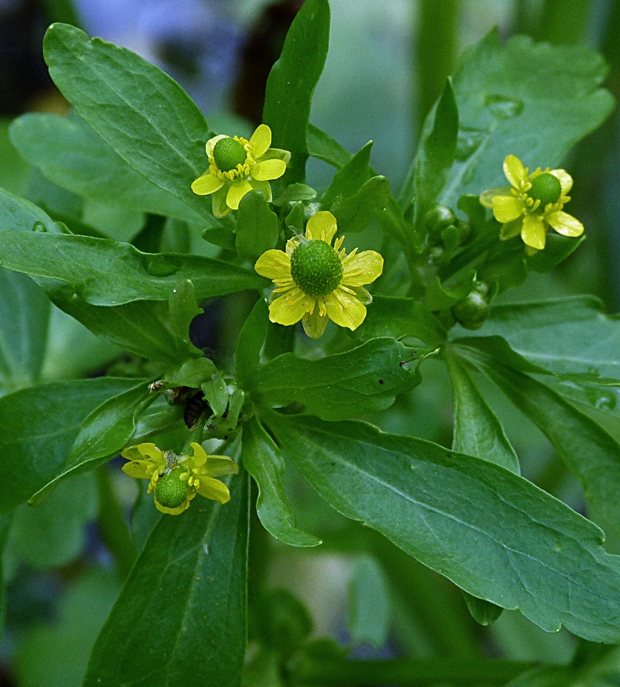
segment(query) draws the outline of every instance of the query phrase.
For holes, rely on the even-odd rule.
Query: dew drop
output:
[[[463,128],[459,130],[458,135],[457,145],[455,153],[455,158],[460,161],[463,161],[469,158],[479,147],[486,137],[487,132],[483,130],[472,128]]]
[[[45,226],[42,222],[36,221],[33,227],[33,232],[43,233],[47,232],[47,228]]]
[[[145,262],[145,269],[147,273],[153,276],[160,277],[168,276],[177,272],[178,268],[177,266],[168,262],[163,258],[159,256],[150,256]]]
[[[207,543],[206,542],[203,546],[203,550],[206,555],[209,555],[209,548]]]
[[[500,95],[487,95],[485,98],[485,106],[489,108],[492,114],[499,119],[506,119],[514,117],[520,114],[523,109],[523,101],[517,98],[510,98]]]

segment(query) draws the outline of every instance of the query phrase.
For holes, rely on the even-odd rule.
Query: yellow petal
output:
[[[300,321],[307,312],[311,312],[314,308],[314,299],[304,293],[295,286],[288,292],[274,299],[269,307],[269,317],[270,321],[287,326],[292,325]]]
[[[244,179],[240,179],[232,182],[227,192],[226,203],[232,210],[237,210],[240,202],[244,196],[252,190],[252,187],[248,181]]]
[[[556,232],[568,237],[579,237],[584,231],[584,227],[581,222],[566,212],[561,211],[557,211],[546,216],[546,219]]]
[[[220,189],[225,184],[224,180],[207,172],[192,183],[191,188],[194,193],[198,195],[208,195],[213,193]]]
[[[483,192],[479,197],[480,203],[485,207],[492,209],[493,205],[492,201],[495,196],[501,195],[505,196],[510,194],[511,186],[505,186],[505,187],[490,189]]]
[[[232,211],[226,203],[226,199],[228,191],[228,186],[227,184],[213,194],[212,199],[212,211],[215,218],[221,218],[227,215]]]
[[[268,181],[262,181],[254,179],[251,176],[248,180],[253,189],[259,191],[265,198],[268,202],[272,202],[272,193],[270,185]]]
[[[218,502],[225,505],[230,499],[230,493],[228,488],[222,481],[208,477],[200,477],[200,485],[196,492],[204,497]]]
[[[193,450],[193,456],[189,457],[188,464],[191,462],[191,467],[200,467],[204,465],[207,461],[207,454],[199,443],[195,442],[191,442],[190,445]]]
[[[521,232],[521,237],[525,244],[538,250],[542,250],[545,246],[546,238],[546,231],[544,223],[538,216],[527,213],[523,219],[523,226]]]
[[[259,181],[266,181],[280,178],[286,172],[286,165],[283,161],[275,159],[258,162],[252,166],[250,174],[253,178]]]
[[[207,141],[206,146],[206,152],[209,158],[213,158],[213,150],[216,144],[221,140],[225,138],[230,138],[224,134],[220,134],[212,138]]]
[[[128,460],[141,460],[143,457],[139,450],[138,451],[138,446],[134,445],[129,447],[124,448],[121,452],[122,457]]]
[[[361,325],[366,316],[366,307],[353,295],[348,293],[339,287],[333,292],[324,298],[328,317],[340,326],[354,330]]]
[[[330,244],[337,229],[337,224],[336,219],[332,213],[328,211],[319,211],[310,218],[306,227],[306,238],[310,240],[322,240]]]
[[[209,455],[205,465],[199,470],[199,474],[211,477],[215,477],[232,474],[237,474],[239,470],[237,463],[228,457],[224,456]]]
[[[561,169],[554,169],[549,172],[556,177],[560,181],[562,193],[562,195],[566,195],[571,189],[573,184],[573,179],[565,170]]]
[[[523,223],[523,219],[520,217],[510,222],[502,225],[500,233],[500,240],[507,240],[519,235],[521,232]]]
[[[341,284],[348,286],[356,287],[371,283],[379,277],[383,270],[384,261],[382,256],[378,252],[371,250],[360,253],[353,254],[348,256],[342,261],[343,273]]]
[[[298,247],[302,240],[300,236],[294,236],[287,241],[285,249],[287,254],[290,256],[294,251]]]
[[[261,255],[255,264],[254,269],[260,275],[273,280],[279,280],[286,279],[291,277],[291,265],[290,256],[282,251],[274,249],[270,249]]]
[[[186,500],[177,507],[171,508],[164,506],[154,497],[155,506],[160,512],[171,515],[178,515],[182,513],[189,508],[191,499],[186,497]]]
[[[261,124],[255,130],[250,139],[250,144],[254,158],[256,159],[264,155],[271,145],[272,137],[272,133],[269,125]]]
[[[493,211],[494,215],[498,222],[503,223],[511,222],[519,217],[524,211],[524,205],[522,201],[511,195],[509,196],[496,196],[492,199]]]
[[[122,471],[131,477],[139,479],[151,479],[151,474],[147,469],[148,463],[145,461],[132,461],[127,463],[122,466]]]
[[[264,155],[261,156],[259,161],[269,160],[273,159],[277,159],[281,160],[287,164],[290,162],[291,157],[291,153],[287,150],[275,148],[269,148]]]
[[[321,314],[318,302],[317,302],[312,313],[308,313],[303,317],[302,324],[305,332],[308,337],[315,340],[321,338],[324,333],[329,320],[328,316],[325,314]]]
[[[521,161],[514,155],[508,155],[505,159],[503,165],[504,174],[512,186],[516,188],[519,188],[521,182],[525,180],[527,175],[526,170]]]
[[[166,460],[162,451],[153,443],[146,442],[138,445],[137,448],[141,456],[151,460],[158,464],[165,464]]]

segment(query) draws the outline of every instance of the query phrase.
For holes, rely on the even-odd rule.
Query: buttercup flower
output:
[[[124,449],[121,455],[130,462],[123,466],[123,471],[131,477],[150,480],[148,493],[154,492],[154,500],[156,508],[163,513],[177,515],[185,511],[196,494],[223,504],[230,500],[230,494],[227,486],[222,482],[214,478],[219,476],[238,473],[238,466],[233,460],[225,456],[207,455],[199,443],[193,442],[191,446],[193,450],[193,456],[184,455],[178,456],[171,451],[161,451],[154,443],[144,443]]]
[[[503,224],[500,235],[501,239],[505,240],[520,234],[523,241],[533,252],[545,248],[546,234],[550,225],[556,232],[568,237],[578,237],[584,232],[584,226],[580,221],[562,210],[563,206],[571,199],[568,195],[573,183],[571,176],[563,169],[536,169],[532,174],[515,155],[507,155],[503,165],[504,172],[511,186],[488,190],[482,193],[480,197],[481,204],[492,209],[496,219]]]
[[[213,195],[212,205],[214,217],[220,218],[237,209],[242,198],[253,189],[261,192],[269,202],[273,199],[269,181],[277,179],[284,174],[291,155],[288,151],[271,147],[272,133],[268,125],[260,124],[249,139],[236,136],[232,138],[222,134],[212,138],[205,144],[210,168],[192,183],[191,189],[198,195]]]
[[[306,334],[313,339],[318,339],[323,335],[329,318],[340,326],[355,330],[364,321],[366,314],[365,304],[371,303],[372,297],[362,286],[373,282],[383,271],[383,257],[373,250],[357,253],[357,247],[347,256],[342,244],[345,236],[338,238],[332,248],[332,241],[337,229],[336,219],[329,211],[321,211],[312,216],[307,224],[305,236],[295,236],[286,243],[286,252],[273,249],[264,253],[255,264],[255,270],[262,276],[272,279],[276,286],[272,294],[269,310],[270,321],[284,325],[292,325],[301,320]]]

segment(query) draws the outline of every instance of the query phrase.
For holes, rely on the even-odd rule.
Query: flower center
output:
[[[555,203],[559,200],[562,191],[560,182],[552,173],[543,173],[531,180],[532,187],[526,194],[534,200],[540,200],[540,208],[543,209],[550,203]]]
[[[187,481],[181,481],[180,476],[187,470],[182,466],[177,466],[170,471],[163,474],[157,482],[155,489],[155,495],[159,503],[163,506],[169,508],[175,508],[181,505],[185,500],[189,492],[189,486]]]
[[[336,251],[327,242],[320,240],[310,240],[299,245],[293,252],[291,256],[291,276],[298,287],[305,293],[314,297],[327,295],[336,289],[340,283],[343,273],[342,264]]]
[[[223,138],[217,142],[213,149],[213,157],[217,166],[221,171],[226,172],[230,171],[236,168],[239,164],[243,165],[246,161],[247,155],[246,151],[242,144],[233,138]]]

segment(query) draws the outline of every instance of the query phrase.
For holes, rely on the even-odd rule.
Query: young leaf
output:
[[[297,14],[287,34],[280,59],[274,64],[267,81],[263,120],[273,131],[273,146],[289,150],[292,154],[286,177],[289,182],[303,181],[305,165],[308,154],[306,140],[312,97],[325,63],[329,44],[330,12],[328,0],[306,0]]]
[[[591,641],[614,643],[620,641],[620,558],[602,550],[603,532],[595,525],[518,475],[484,460],[452,452],[430,442],[411,437],[386,434],[363,422],[326,423],[310,416],[283,416],[270,411],[265,419],[271,431],[308,482],[340,513],[374,528],[425,565],[441,573],[467,592],[506,608],[517,609],[546,631],[557,631],[563,623],[571,632]]]
[[[14,195],[5,190],[0,187],[0,232],[12,230],[19,231],[32,231],[34,227],[36,230],[45,231],[52,233],[62,233],[60,227],[42,210],[37,206],[25,199]]]
[[[177,340],[181,342],[184,348],[191,354],[197,357],[202,355],[202,352],[193,345],[190,339],[189,331],[191,323],[195,316],[203,312],[203,309],[197,305],[194,286],[191,280],[187,279],[180,282],[172,289],[168,301],[172,329]]]
[[[44,292],[27,276],[0,268],[0,395],[37,383],[45,355],[50,313],[50,303]]]
[[[493,624],[500,616],[503,611],[502,607],[485,600],[476,597],[463,591],[463,595],[468,609],[472,617],[481,625],[486,627]]]
[[[3,458],[3,479],[0,485],[0,512],[5,512],[25,501],[62,471],[73,443],[85,418],[96,408],[109,398],[119,395],[135,386],[136,379],[95,378],[86,380],[54,383],[21,390],[0,399],[0,454]]]
[[[316,360],[300,358],[291,353],[285,353],[256,370],[250,381],[250,388],[260,402],[265,405],[285,405],[295,402],[303,403],[308,412],[328,420],[335,420],[355,417],[385,409],[392,405],[396,395],[410,390],[422,382],[418,367],[413,371],[406,368],[405,363],[421,361],[427,353],[419,355],[410,348],[392,339],[378,337],[346,352],[332,355]]]
[[[374,295],[372,303],[368,305],[366,319],[356,332],[363,339],[378,337],[392,337],[396,338],[409,337],[414,337],[431,346],[437,346],[445,341],[446,333],[436,318],[421,304],[413,298],[402,298],[380,295]]]
[[[132,246],[110,240],[81,236],[28,232],[0,231],[0,251],[4,267],[33,276],[59,280],[69,284],[79,297],[92,305],[113,306],[140,300],[168,300],[171,291],[180,281],[188,279],[193,282],[198,300],[243,290],[263,287],[267,282],[252,270],[211,258],[194,255],[156,254],[142,253]]]
[[[425,121],[417,154],[412,167],[399,195],[399,201],[404,208],[409,206],[415,195],[415,223],[417,227],[422,227],[427,212],[437,200],[445,184],[454,160],[459,126],[459,114],[451,79],[448,80],[442,94]]]
[[[355,561],[349,582],[349,620],[348,624],[352,642],[356,644],[368,643],[377,649],[382,648],[386,643],[390,626],[391,603],[387,581],[381,567],[373,557],[365,555]]]
[[[575,144],[600,125],[613,108],[613,96],[599,86],[608,71],[601,54],[582,46],[535,44],[529,36],[515,36],[501,46],[498,31],[494,30],[464,53],[461,64],[453,79],[453,84],[459,111],[460,127],[455,161],[439,199],[440,203],[453,207],[463,193],[480,194],[483,190],[507,185],[501,164],[508,153],[515,154],[531,169],[557,166]],[[507,140],[512,146],[507,150]]]
[[[371,140],[357,152],[346,165],[339,170],[335,175],[330,185],[324,193],[320,201],[324,205],[331,203],[339,196],[344,199],[349,198],[357,193],[368,180],[370,176],[370,156],[373,143]]]
[[[507,437],[499,420],[480,392],[467,370],[455,356],[448,350],[446,355],[454,396],[454,432],[452,450],[485,459],[519,474],[520,470],[518,458]]]
[[[93,649],[83,687],[108,687],[149,685],[153,687],[169,687],[173,685],[222,685],[240,687],[246,643],[246,599],[249,514],[248,476],[242,474],[231,479],[231,501],[224,506],[197,496],[188,511],[177,517],[163,515],[150,535]]]
[[[83,31],[65,24],[53,24],[47,31],[44,41],[44,55],[52,79],[77,112],[107,144],[136,171],[155,185],[173,195],[203,217],[211,218],[207,202],[192,192],[191,184],[208,166],[204,145],[211,135],[201,112],[180,86],[157,67],[130,51],[97,38],[90,40]]]
[[[323,161],[338,169],[344,167],[351,159],[354,156],[344,148],[334,139],[328,134],[309,122],[307,129],[306,142],[309,155],[315,158]]]
[[[453,350],[490,377],[504,393],[547,437],[567,466],[582,482],[587,500],[610,522],[615,522],[617,515],[617,501],[620,490],[620,445],[609,433],[548,386],[532,377],[523,370],[519,358],[500,337],[459,339]]]
[[[295,520],[284,489],[283,479],[285,470],[284,461],[277,447],[254,415],[243,427],[243,465],[257,483],[259,492],[256,505],[257,514],[266,530],[277,539],[291,546],[304,547],[312,547],[322,544],[320,539],[295,527]]]
[[[37,504],[42,500],[61,482],[72,476],[91,470],[107,460],[117,455],[128,443],[135,431],[137,418],[158,396],[150,392],[147,380],[141,380],[135,386],[114,397],[108,399],[92,411],[84,420],[67,459],[59,473],[29,499],[30,504]]]
[[[240,203],[237,218],[237,230],[235,242],[236,248],[240,257],[253,263],[267,250],[275,248],[279,235],[279,221],[277,215],[271,210],[265,197],[259,191],[252,191],[246,194]]]
[[[260,363],[260,353],[266,339],[269,322],[268,315],[268,306],[264,298],[259,298],[243,325],[238,338],[236,350],[236,374],[243,381],[247,380]]]
[[[192,222],[201,221],[201,216],[173,195],[153,184],[131,167],[78,116],[63,117],[45,113],[30,113],[16,119],[11,126],[11,140],[24,159],[40,169],[45,176],[59,186],[86,198],[90,198],[112,206],[122,206],[158,215],[175,217]]]
[[[332,205],[331,210],[337,220],[339,232],[344,233],[356,233],[362,231],[373,219],[375,213],[381,213],[386,207],[390,193],[390,187],[388,179],[382,176],[375,176],[367,180],[360,189],[353,195],[339,202],[337,201]]]

